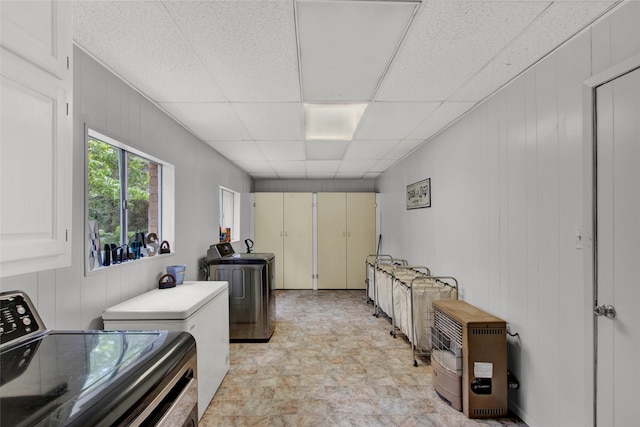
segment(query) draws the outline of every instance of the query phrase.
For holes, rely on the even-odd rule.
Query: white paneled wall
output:
[[[49,329],[98,329],[102,327],[101,314],[104,309],[154,288],[160,275],[168,264],[187,264],[186,280],[198,279],[199,259],[205,257],[208,246],[218,240],[218,187],[223,186],[241,193],[241,208],[242,240],[249,237],[250,193],[253,189],[251,178],[196,138],[131,88],[79,49],[74,48],[74,79],[73,246],[72,267],[1,279],[1,290],[23,289],[31,297]],[[169,257],[150,259],[146,262],[127,264],[85,277],[84,272],[84,123],[175,165],[176,208],[175,241],[172,246],[175,254]],[[244,247],[241,242],[235,250],[242,251]]]
[[[521,389],[510,392],[510,407],[531,426],[583,426],[592,424],[593,408],[591,347],[594,343],[589,323],[592,291],[583,278],[583,260],[590,248],[576,248],[576,229],[581,228],[589,236],[591,225],[583,223],[585,192],[590,191],[591,182],[584,182],[584,150],[591,149],[584,144],[583,83],[586,79],[640,52],[640,2],[629,2],[526,72],[444,132],[428,142],[377,180],[381,196],[382,252],[408,259],[411,264],[426,264],[437,274],[452,275],[460,279],[462,299],[506,320],[519,339],[509,338],[509,367],[520,380]],[[405,185],[431,177],[432,189],[432,208],[406,211],[405,206]]]

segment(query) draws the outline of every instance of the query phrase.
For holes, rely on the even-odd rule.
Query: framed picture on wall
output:
[[[431,187],[430,178],[408,185],[406,195],[406,210],[412,209],[427,208],[431,207]]]

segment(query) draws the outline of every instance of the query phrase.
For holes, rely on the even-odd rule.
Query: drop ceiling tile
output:
[[[406,2],[304,1],[297,3],[298,26],[304,100],[309,101],[369,100],[392,57],[418,4]]]
[[[222,103],[162,103],[161,106],[163,108],[177,120],[183,124],[203,140],[250,140],[251,137],[236,114],[228,104]]]
[[[398,159],[383,159],[379,161],[370,169],[369,173],[381,173],[383,172],[392,166],[397,162],[398,162]]]
[[[356,132],[355,140],[397,140],[405,138],[410,133],[441,104],[438,102],[375,102],[369,106],[360,126]]]
[[[211,102],[224,101],[223,95],[202,63],[195,54],[160,2],[140,1],[77,1],[73,3],[74,19],[74,41],[155,102]]]
[[[232,106],[254,139],[263,141],[274,140],[300,140],[304,139],[303,109],[301,103],[234,103]]]
[[[341,164],[339,170],[338,168],[338,173],[356,172],[362,175],[370,170],[377,162],[377,160],[344,160]]]
[[[249,1],[167,2],[163,3],[193,48],[197,53],[228,99],[233,102],[283,102],[300,100],[300,87],[298,75],[298,62],[293,2],[289,0],[279,1]]]
[[[317,141],[306,141],[305,145],[306,147],[306,160],[342,160],[345,152],[349,145],[349,141]]]
[[[306,167],[307,173],[331,173],[335,174],[338,170],[342,161],[332,161],[314,160],[311,161],[306,161]]]
[[[280,175],[284,173],[293,173],[305,175],[306,171],[306,166],[304,161],[288,161],[269,161],[274,171]]]
[[[398,142],[398,140],[394,140],[390,141],[386,140],[363,141],[357,140],[351,142],[344,156],[344,160],[357,160],[380,159],[384,158],[385,154],[389,152]]]
[[[257,141],[258,148],[260,149],[265,156],[265,158],[271,161],[293,160],[304,161],[305,159],[305,147],[303,141]]]
[[[432,136],[473,107],[477,103],[473,102],[445,102],[438,107],[435,111],[412,132],[407,137],[411,139],[420,139],[424,140]]]
[[[233,161],[237,160],[258,161],[265,161],[267,160],[254,141],[208,141],[206,142],[217,151],[228,159]]]
[[[385,159],[396,160],[403,158],[407,154],[414,150],[424,142],[423,140],[402,140],[394,147],[389,151],[385,157]]]
[[[243,170],[251,174],[255,173],[268,174],[275,174],[275,172],[268,161],[248,160],[240,159],[242,160],[234,160],[234,163]]]
[[[266,173],[262,172],[263,173],[253,172],[255,173],[250,173],[250,176],[254,179],[278,179],[278,175],[274,172],[270,173]]]
[[[451,99],[460,101],[471,100],[481,100],[499,88],[574,35],[613,6],[613,2],[570,1],[554,2],[547,10],[512,43],[498,55],[479,73],[467,82]]]
[[[380,176],[380,173],[378,172],[368,172],[361,178],[364,179],[375,179]]]
[[[439,101],[447,99],[462,85],[485,65],[487,61],[499,52],[547,7],[548,2],[536,1],[463,1],[459,2],[447,1],[429,1],[424,4],[397,55],[377,95],[375,100],[394,101],[406,100]]]

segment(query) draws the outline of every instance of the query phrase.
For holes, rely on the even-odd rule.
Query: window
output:
[[[220,186],[219,199],[219,204],[220,208],[219,217],[220,242],[229,242],[239,240],[240,232],[239,228],[240,220],[240,194],[232,190]]]
[[[165,175],[173,178],[173,166],[150,156],[111,138],[92,130],[88,130],[87,141],[87,169],[88,271],[103,267],[157,254],[161,240],[169,237],[163,228],[166,201],[172,208],[173,194],[165,201]],[[174,188],[171,182],[168,188]]]

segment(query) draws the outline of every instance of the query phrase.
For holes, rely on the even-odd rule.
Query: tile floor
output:
[[[365,302],[365,291],[305,291],[277,291],[277,321],[275,333],[268,343],[247,343],[231,344],[231,367],[200,423],[201,427],[224,426],[448,426],[527,426],[516,418],[489,420],[471,420],[442,401],[433,390],[430,366],[422,358],[414,368],[410,344],[403,337],[393,338],[389,333],[391,326],[387,318],[372,316],[373,307]]]

